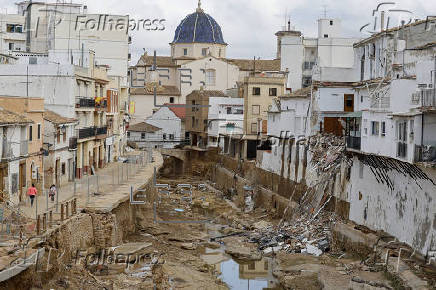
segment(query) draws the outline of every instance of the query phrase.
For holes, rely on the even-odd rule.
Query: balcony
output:
[[[76,97],[76,108],[90,109],[94,109],[96,107],[95,100],[91,98],[80,97]]]
[[[1,158],[4,159],[12,158],[13,157],[12,144],[12,143],[5,140],[3,140],[2,145],[2,153]]]
[[[28,142],[27,140],[25,141],[21,141],[20,144],[20,155],[23,156],[27,156],[28,154]]]
[[[77,148],[77,137],[70,137],[69,142],[69,150],[76,150]]]
[[[95,107],[97,111],[106,111],[107,107],[107,99],[105,98],[97,98],[97,101],[95,103]]]
[[[361,150],[361,137],[347,136],[346,137],[346,146],[348,149]]]
[[[78,138],[79,140],[91,138],[96,136],[96,128],[94,127],[88,127],[86,128],[78,129]]]
[[[414,160],[416,162],[429,162],[436,163],[436,146],[428,145],[422,145],[424,146],[419,145],[415,145]]]
[[[99,139],[106,138],[108,129],[107,126],[103,126],[105,127],[97,127],[96,130],[96,137]]]
[[[408,157],[407,156],[407,143],[403,142],[398,142],[397,145],[397,157],[404,158]]]
[[[421,106],[424,108],[435,108],[436,106],[436,94],[434,89],[423,89],[421,92]]]

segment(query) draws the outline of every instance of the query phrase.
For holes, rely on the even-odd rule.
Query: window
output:
[[[29,141],[32,141],[33,139],[33,127],[31,124],[29,127]]]
[[[371,124],[371,134],[374,135],[379,135],[379,122],[375,121],[372,121]]]
[[[218,57],[221,57],[221,49],[219,49],[219,53]]]
[[[253,87],[253,90],[252,95],[260,95],[260,87]]]
[[[257,123],[252,123],[251,126],[251,133],[256,134],[257,134]]]
[[[206,86],[215,86],[216,77],[216,73],[214,69],[209,69],[207,70],[206,71],[206,83],[205,81]]]
[[[185,48],[183,50],[183,55],[186,56],[187,56],[188,52],[188,50],[189,49]]]
[[[172,105],[174,102],[174,97],[170,97],[169,103],[170,102]]]
[[[170,134],[169,137],[170,140],[174,140],[174,134]]]
[[[255,262],[252,262],[248,264],[248,270],[255,270]]]
[[[9,50],[14,50],[14,43],[9,43]]]
[[[228,114],[232,114],[232,108],[231,107],[227,107],[226,109],[226,113]]]
[[[324,38],[328,38],[328,34],[324,34]]]
[[[34,65],[37,64],[37,58],[35,57],[29,57],[29,63],[30,65]]]
[[[60,129],[57,129],[56,134],[57,143],[60,143],[60,137],[61,133]]]
[[[386,122],[382,121],[384,122],[381,122],[381,136],[386,136]]]
[[[333,24],[333,20],[330,20],[330,26],[334,25]]]
[[[66,142],[66,135],[67,137],[66,129],[63,134],[63,142]]]
[[[260,105],[252,105],[252,114],[255,115],[260,115]]]
[[[127,132],[127,136],[129,139],[130,136],[130,132]]]
[[[361,103],[363,103],[363,95],[361,95]]]
[[[141,139],[145,139],[146,135],[145,133],[141,133]]]
[[[303,85],[302,83],[303,87],[307,87],[311,85],[312,79],[311,77],[303,77],[302,79]]]
[[[22,25],[16,24],[7,24],[7,32],[10,33],[22,33]]]
[[[37,135],[39,141],[41,138],[41,124],[38,124],[37,127]]]
[[[166,134],[163,134],[163,140],[166,140],[167,138]]]
[[[207,55],[207,51],[208,49],[207,48],[203,48],[202,51],[202,56],[206,56]]]
[[[195,108],[196,110],[195,106],[196,104],[194,99],[193,101],[191,101],[192,108],[192,112],[195,112]]]
[[[277,96],[277,88],[270,88],[269,91],[269,96]]]
[[[191,119],[192,127],[196,126],[195,125],[195,119],[192,115]]]
[[[64,163],[62,163],[61,168],[62,175],[65,175],[66,173],[66,164]]]

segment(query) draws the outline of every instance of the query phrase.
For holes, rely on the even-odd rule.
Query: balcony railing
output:
[[[107,133],[107,126],[103,127],[100,127],[96,128],[96,135],[106,135]]]
[[[70,137],[69,142],[69,150],[76,150],[77,148],[77,137]]]
[[[421,145],[415,145],[415,152],[414,156],[415,162],[436,162],[436,146],[428,145],[419,146]]]
[[[424,89],[422,90],[421,101],[422,107],[436,107],[436,94],[434,89]]]
[[[95,105],[95,100],[93,98],[77,97],[76,100],[76,107],[79,108],[95,108],[96,104]]]
[[[90,127],[86,128],[78,129],[78,138],[81,139],[85,139],[93,137],[97,136],[96,135],[96,128],[94,127]]]
[[[105,110],[107,107],[107,99],[101,99],[100,101],[96,102],[95,103],[95,107],[96,109]]]
[[[21,156],[25,156],[28,155],[28,142],[27,140],[25,141],[21,141],[20,144],[20,154]]]
[[[361,137],[347,136],[346,137],[346,144],[347,148],[357,150],[361,150]]]
[[[408,157],[407,156],[407,143],[402,142],[398,142],[397,145],[397,157],[404,158]]]
[[[2,153],[1,158],[4,159],[10,158],[13,157],[12,146],[11,142],[9,142],[5,140],[3,140],[2,145]]]

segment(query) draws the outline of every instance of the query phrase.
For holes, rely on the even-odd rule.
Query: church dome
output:
[[[175,32],[173,43],[202,43],[225,44],[222,33],[221,28],[215,20],[209,15],[204,12],[201,8],[199,1],[199,6],[195,13],[190,14],[183,19],[177,28]]]

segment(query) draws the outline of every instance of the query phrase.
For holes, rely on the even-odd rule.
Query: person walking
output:
[[[49,195],[51,199],[52,202],[54,202],[55,196],[57,193],[57,189],[55,185],[53,184],[50,188]]]
[[[30,198],[31,203],[31,207],[33,207],[33,203],[36,195],[37,195],[37,190],[32,182],[32,186],[28,189],[27,194]]]

